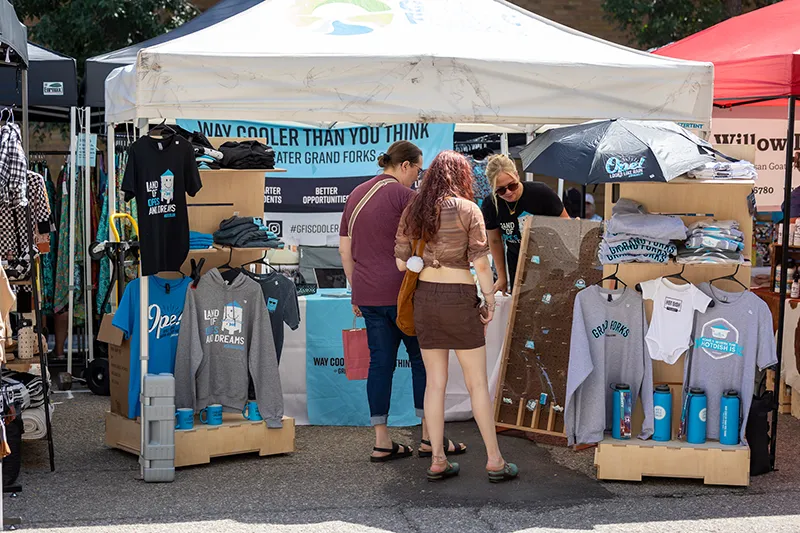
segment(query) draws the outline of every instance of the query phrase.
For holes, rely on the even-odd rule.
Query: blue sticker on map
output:
[[[534,341],[530,340],[528,340],[527,342],[526,340],[525,347],[528,349],[535,349],[535,345]]]
[[[540,257],[535,255],[531,257],[531,262],[535,264],[540,264]]]

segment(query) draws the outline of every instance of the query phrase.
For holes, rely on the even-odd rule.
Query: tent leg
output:
[[[75,190],[77,182],[76,176],[77,170],[77,123],[77,107],[70,107],[70,167],[68,179],[69,183],[69,264],[68,271],[69,275],[68,288],[68,307],[67,360],[67,373],[71,375],[73,370],[73,333],[74,311],[74,297],[75,285],[74,281],[75,271],[75,214],[76,203]]]
[[[586,195],[587,187],[585,184],[581,186],[581,193],[580,214],[580,218],[586,218]]]
[[[783,251],[781,262],[780,295],[776,353],[778,362],[774,374],[774,391],[776,391],[772,415],[770,446],[770,461],[772,469],[775,469],[777,437],[778,407],[783,342],[787,283],[788,257],[789,235],[789,230],[791,214],[791,205],[793,158],[793,153],[795,129],[795,96],[790,96],[788,100],[788,120],[785,168],[782,247]]]
[[[144,381],[148,370],[149,348],[149,333],[148,329],[149,323],[148,315],[149,297],[149,278],[143,275],[143,262],[140,254],[140,300],[139,304],[140,336],[140,400],[141,404],[140,429],[140,476],[144,479],[145,469],[150,467],[149,461],[145,457],[146,453],[145,430],[146,426],[149,422],[145,408],[149,401],[144,395]],[[145,119],[139,119],[139,133],[143,136],[149,133],[149,122]],[[137,237],[141,241],[141,234]]]
[[[85,139],[84,166],[84,248],[81,252],[84,258],[84,285],[83,296],[85,300],[86,314],[85,324],[86,346],[85,358],[87,367],[94,359],[94,330],[93,326],[94,312],[92,285],[92,261],[89,251],[89,244],[95,239],[91,232],[92,227],[91,220],[91,200],[92,190],[91,183],[92,173],[90,152],[91,142],[91,108],[87,106],[84,110],[86,129]]]

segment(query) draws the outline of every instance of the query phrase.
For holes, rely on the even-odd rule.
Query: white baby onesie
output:
[[[686,350],[690,344],[694,315],[695,311],[705,312],[711,300],[708,296],[691,284],[678,285],[665,278],[662,277],[641,283],[643,298],[654,302],[651,321],[645,340],[652,360],[660,360],[673,365]]]

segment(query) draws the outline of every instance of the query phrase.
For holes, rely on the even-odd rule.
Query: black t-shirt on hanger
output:
[[[135,197],[137,201],[140,248],[143,276],[152,275],[162,271],[178,271],[186,258],[189,250],[189,232],[186,195],[193,196],[201,189],[202,185],[191,144],[176,134],[159,139],[144,135],[130,146],[122,187],[127,202]]]

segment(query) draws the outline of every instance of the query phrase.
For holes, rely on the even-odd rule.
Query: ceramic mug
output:
[[[258,407],[258,405],[256,401],[251,400],[246,403],[243,409],[242,414],[245,419],[252,421],[262,421],[263,419],[260,414]]]
[[[217,426],[222,425],[223,419],[223,412],[221,404],[212,404],[200,411],[200,419],[201,423],[212,426]]]
[[[193,429],[194,421],[194,413],[193,409],[189,408],[181,408],[176,410],[175,416],[176,420],[175,429],[178,430],[188,430]]]

